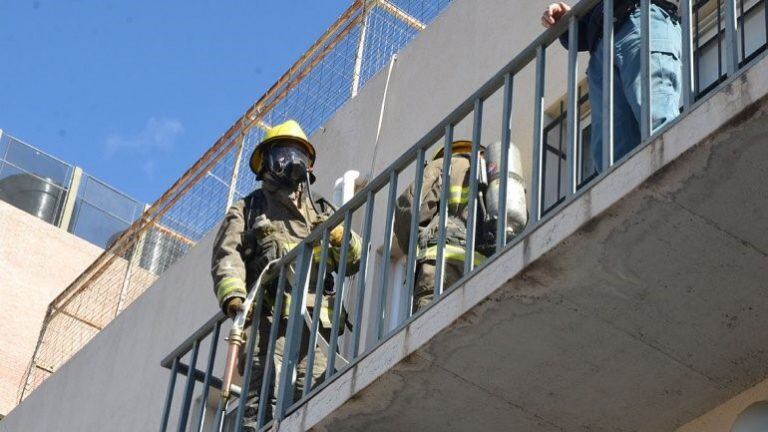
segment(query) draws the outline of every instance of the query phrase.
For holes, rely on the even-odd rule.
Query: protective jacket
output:
[[[321,223],[335,211],[332,205],[322,198],[315,201],[320,213],[315,211],[309,198],[302,187],[292,192],[272,185],[265,181],[260,189],[235,203],[228,211],[215,239],[212,258],[212,274],[214,282],[214,291],[223,310],[228,300],[234,297],[247,297],[247,287],[251,287],[268,261],[282,256],[300,243],[317,225]],[[361,241],[358,235],[352,231],[347,256],[346,276],[353,274],[358,270],[361,248]],[[320,318],[324,327],[330,328],[334,296],[332,283],[324,293]],[[311,310],[314,300],[321,246],[315,246],[307,304]],[[330,247],[327,266],[329,271],[337,269],[340,258],[340,248]],[[274,303],[275,283],[270,283],[264,299],[269,311]],[[286,297],[283,310],[285,316],[290,309],[290,286],[286,284]]]
[[[450,186],[447,210],[445,260],[463,264],[465,257],[466,233],[468,210],[470,164],[469,155],[457,154],[451,158]],[[439,211],[442,186],[442,172],[443,158],[438,158],[425,165],[419,219],[417,261],[436,260],[439,223]],[[412,184],[397,200],[395,214],[394,233],[402,250],[407,253],[410,231],[411,211],[414,197]],[[475,251],[474,256],[475,265],[481,263],[486,257]]]

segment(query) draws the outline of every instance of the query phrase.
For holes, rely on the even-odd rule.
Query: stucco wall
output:
[[[6,414],[16,405],[18,388],[33,353],[48,304],[103,251],[98,247],[0,200],[0,366],[0,414]]]

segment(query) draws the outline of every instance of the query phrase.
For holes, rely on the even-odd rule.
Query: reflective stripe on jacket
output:
[[[236,202],[227,212],[214,241],[211,272],[214,284],[214,291],[222,309],[229,299],[235,297],[245,297],[247,293],[246,282],[251,283],[259,276],[248,270],[248,264],[244,258],[246,245],[242,244],[245,230],[246,204],[245,198]],[[292,193],[263,182],[261,190],[263,213],[270,222],[269,240],[279,243],[277,253],[281,256],[296,246],[314,229],[335,211],[324,199],[316,200],[321,214],[315,211],[309,199],[302,189]],[[346,275],[351,275],[357,272],[362,246],[361,238],[352,231],[348,249]],[[320,246],[314,246],[313,251],[313,263],[309,287],[310,293],[314,292],[318,275],[317,263],[320,257]],[[330,247],[327,264],[329,271],[337,269],[340,258],[340,248]],[[330,316],[330,308],[324,307],[320,314],[325,317]],[[324,297],[333,297],[324,295],[323,305],[329,305]],[[256,242],[267,241],[263,238],[256,238]],[[314,303],[306,302],[310,310]]]
[[[445,259],[464,262],[466,238],[466,226],[468,215],[470,160],[466,155],[454,155],[451,159],[447,213]],[[418,223],[419,229],[417,260],[436,259],[440,199],[442,187],[442,171],[443,159],[439,158],[430,162],[425,166]],[[394,233],[402,251],[407,254],[408,250],[414,184],[411,184],[397,200],[395,211]],[[474,258],[476,265],[486,258],[475,251]]]

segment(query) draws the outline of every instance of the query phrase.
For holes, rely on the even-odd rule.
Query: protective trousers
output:
[[[252,363],[252,369],[247,398],[243,426],[243,432],[256,432],[258,428],[258,408],[264,373],[267,363],[268,346],[270,330],[275,317],[262,315]],[[274,359],[274,367],[271,375],[266,410],[266,422],[270,421],[273,417],[278,389],[277,377],[279,377],[286,342],[285,331],[287,327],[287,318],[281,318],[279,322],[279,331],[275,346]],[[302,338],[299,352],[293,398],[294,402],[300,398],[304,388],[307,366],[307,356],[309,337],[309,331],[306,326],[302,326]],[[317,384],[323,381],[327,363],[325,354],[316,347],[313,368],[313,383]],[[245,364],[244,353],[241,357],[241,365]]]
[[[417,269],[416,280],[414,286],[414,291],[413,314],[431,303],[434,297],[436,262],[433,258],[417,261]],[[445,260],[444,275],[444,282],[443,287],[447,289],[463,276],[463,262],[451,260]]]

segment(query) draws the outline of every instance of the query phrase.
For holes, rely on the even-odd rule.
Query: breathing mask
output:
[[[306,152],[301,146],[288,142],[279,142],[272,145],[267,154],[267,169],[277,181],[286,186],[293,188],[297,187],[299,184],[307,180],[309,173],[310,159]]]

